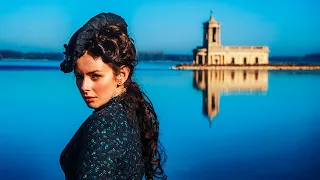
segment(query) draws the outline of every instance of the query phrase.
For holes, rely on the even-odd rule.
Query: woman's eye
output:
[[[96,80],[102,76],[100,75],[95,74],[90,77],[94,80]]]

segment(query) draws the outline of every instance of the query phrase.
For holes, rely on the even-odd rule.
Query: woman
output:
[[[159,124],[157,116],[151,103],[147,97],[140,89],[137,83],[132,80],[132,76],[136,62],[136,51],[132,40],[127,33],[127,24],[120,16],[110,13],[102,13],[92,18],[71,37],[68,45],[65,45],[66,50],[65,54],[66,58],[60,65],[62,71],[68,73],[73,71],[76,78],[76,83],[79,90],[88,107],[94,109],[92,115],[88,117],[75,134],[63,151],[60,158],[60,163],[65,174],[66,179],[142,179],[144,175],[145,179],[152,179],[156,178],[167,179],[161,166],[165,156],[160,146],[158,138],[159,134]]]

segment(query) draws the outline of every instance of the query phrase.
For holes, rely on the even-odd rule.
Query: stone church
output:
[[[269,49],[268,46],[221,46],[221,40],[220,23],[215,20],[212,14],[211,15],[210,20],[204,23],[204,27],[203,46],[197,48],[193,50],[193,64],[198,65],[249,65],[268,64]]]

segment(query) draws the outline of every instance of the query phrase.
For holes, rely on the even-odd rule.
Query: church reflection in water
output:
[[[203,92],[203,104],[202,106],[204,115],[209,117],[210,125],[213,118],[219,113],[220,93],[227,93],[231,95],[236,92],[265,92],[268,90],[268,71],[236,70],[237,71],[227,70],[204,70],[202,71],[193,71],[193,87]]]

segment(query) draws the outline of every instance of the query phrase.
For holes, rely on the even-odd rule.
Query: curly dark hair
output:
[[[86,52],[94,58],[99,57],[112,68],[115,75],[118,75],[121,67],[125,66],[129,68],[130,72],[127,80],[124,84],[126,91],[122,97],[122,102],[132,102],[129,106],[134,106],[139,123],[142,146],[143,158],[145,169],[144,177],[149,180],[154,178],[161,179],[167,179],[163,169],[163,165],[166,160],[166,154],[159,140],[159,123],[157,115],[151,102],[147,96],[141,89],[138,84],[131,79],[137,62],[136,51],[133,40],[127,33],[127,25],[121,17],[110,13],[106,14],[99,14],[110,17],[114,22],[106,21],[110,23],[107,23],[95,25],[101,22],[101,19],[91,19],[89,22],[77,31],[70,40],[69,45],[65,45],[66,51],[64,52],[66,56],[66,60],[60,64],[62,72],[72,72],[74,67],[75,61]],[[99,28],[91,28],[95,26]]]

